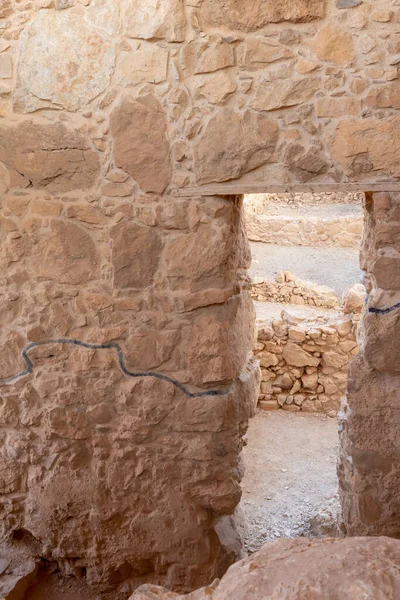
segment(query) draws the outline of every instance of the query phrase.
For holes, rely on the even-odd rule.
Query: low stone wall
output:
[[[324,308],[339,309],[341,305],[341,300],[332,289],[326,286],[320,286],[311,282],[301,280],[289,272],[281,272],[276,275],[274,280],[258,278],[253,278],[251,293],[253,299],[257,301],[264,301],[318,307]]]
[[[261,214],[265,212],[266,207],[272,203],[287,205],[307,205],[311,206],[329,204],[349,204],[362,205],[364,193],[346,193],[324,192],[322,193],[292,193],[270,194],[247,194],[245,198],[245,204],[252,207]]]
[[[299,318],[282,311],[281,319],[266,320],[258,323],[257,340],[255,354],[260,362],[262,375],[261,380],[261,392],[259,398],[260,407],[266,410],[272,410],[280,408],[290,411],[323,412],[336,414],[347,388],[348,368],[349,360],[358,353],[356,335],[360,314],[356,313],[333,318],[320,316],[314,319]]]
[[[351,216],[326,219],[315,217],[302,217],[298,218],[282,215],[277,216],[261,215],[251,211],[246,213],[246,227],[248,236],[251,241],[259,241],[267,243],[290,246],[358,247],[361,241],[363,226],[363,216]]]

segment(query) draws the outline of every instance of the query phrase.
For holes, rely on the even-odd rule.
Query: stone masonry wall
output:
[[[276,275],[274,280],[258,278],[253,278],[251,292],[252,298],[257,301],[271,302],[275,302],[300,306],[307,306],[339,309],[341,302],[334,290],[326,286],[320,286],[312,282],[302,280],[289,272],[281,272]]]
[[[366,219],[361,258],[361,265],[366,273],[366,283],[369,297],[363,313],[359,331],[360,354],[350,367],[350,381],[346,402],[340,415],[341,448],[339,470],[339,478],[344,524],[348,535],[385,535],[395,537],[400,537],[400,473],[399,428],[400,393],[399,376],[400,371],[399,352],[400,260],[399,230],[400,226],[400,194],[379,193],[368,195],[366,203]]]
[[[250,257],[245,239],[240,197],[178,197],[177,188],[231,180],[275,183],[397,180],[400,176],[399,58],[400,8],[391,0],[350,2],[328,0],[254,1],[243,10],[243,1],[190,0],[3,0],[0,5],[0,204],[1,329],[0,352],[1,400],[0,507],[3,538],[30,539],[29,549],[70,573],[84,575],[95,589],[124,599],[143,580],[186,591],[218,577],[241,552],[232,517],[240,499],[241,441],[256,400],[258,371],[251,357],[254,315],[245,277]],[[397,265],[392,255],[380,259],[391,265]]]
[[[257,326],[257,341],[255,353],[261,367],[261,393],[259,397],[260,407],[266,410],[273,410],[280,407],[290,411],[321,412],[336,414],[346,391],[347,386],[349,361],[358,353],[356,333],[360,315],[355,314],[332,317],[303,318],[294,316],[282,311],[282,318],[259,322]]]

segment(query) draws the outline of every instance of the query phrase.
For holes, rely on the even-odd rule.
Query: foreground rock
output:
[[[129,600],[177,600],[185,598],[192,600],[265,600],[269,599],[292,600],[352,600],[366,598],[377,600],[394,600],[400,597],[400,541],[388,538],[357,538],[314,540],[300,539],[285,539],[266,545],[256,554],[232,566],[222,580],[187,596],[177,595],[156,586],[141,586]]]

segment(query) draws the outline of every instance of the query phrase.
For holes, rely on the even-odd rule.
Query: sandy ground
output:
[[[250,242],[253,259],[249,273],[253,277],[273,278],[276,273],[288,270],[301,279],[310,281],[333,288],[337,294],[341,294],[360,281],[361,272],[359,266],[359,250],[350,248],[334,248],[292,247],[267,244],[260,242]]]
[[[296,413],[289,413],[282,410],[267,412],[258,409],[255,417],[250,423],[244,455],[246,473],[242,483],[243,496],[241,505],[246,519],[245,541],[247,550],[251,552],[257,551],[264,543],[283,537],[296,537],[300,536],[315,537],[337,534],[337,517],[338,507],[336,466],[338,439],[336,420],[322,415],[303,415]]]

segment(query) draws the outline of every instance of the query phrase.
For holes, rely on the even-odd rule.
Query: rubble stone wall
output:
[[[204,0],[3,0],[0,5],[0,204],[1,327],[0,354],[1,401],[0,510],[3,535],[29,539],[36,553],[71,573],[86,574],[89,583],[100,590],[118,588],[122,599],[143,579],[183,591],[208,582],[223,572],[239,553],[232,517],[240,498],[240,442],[257,395],[257,370],[251,361],[253,309],[244,281],[249,262],[239,198],[177,198],[176,187],[232,180],[278,183],[314,181],[323,182],[399,179],[400,134],[398,65],[400,8],[388,0],[379,3],[324,0],[296,0],[292,2],[252,2]]]
[[[321,286],[312,282],[302,280],[289,272],[281,272],[276,275],[274,280],[258,278],[253,278],[251,292],[252,298],[257,301],[272,302],[302,306],[307,306],[336,309],[340,309],[341,301],[338,295],[330,288],[326,286]]]
[[[291,411],[320,412],[336,414],[347,389],[349,361],[359,352],[356,337],[357,328],[360,314],[353,314],[340,317],[297,318],[282,311],[282,319],[272,319],[257,324],[257,343],[255,349],[256,358],[260,361],[261,371],[261,392],[259,398],[260,406],[268,411],[280,408]]]
[[[332,219],[326,219],[315,217],[304,217],[255,215],[256,214],[246,215],[246,230],[248,234],[249,240],[288,246],[302,246],[325,247],[337,246],[342,247],[359,247],[362,235],[363,217],[340,217]]]

